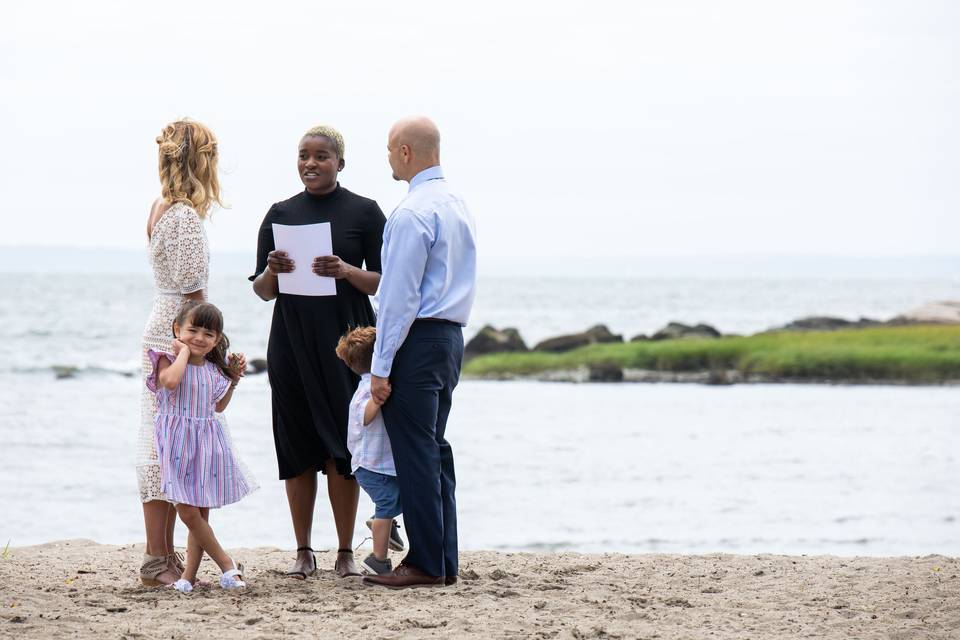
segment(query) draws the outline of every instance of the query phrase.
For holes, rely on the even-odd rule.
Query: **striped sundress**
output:
[[[148,350],[153,369],[146,381],[147,386],[156,396],[155,436],[160,470],[162,490],[169,501],[201,507],[219,507],[236,502],[257,488],[256,482],[237,455],[228,432],[214,414],[216,404],[228,391],[230,382],[212,362],[205,361],[203,365],[188,365],[180,383],[175,389],[169,390],[157,384],[157,363],[163,356],[173,362],[175,358],[170,353]]]

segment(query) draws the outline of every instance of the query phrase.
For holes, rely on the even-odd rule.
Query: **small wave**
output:
[[[103,376],[110,375],[126,377],[134,377],[137,373],[137,369],[130,369],[121,367],[89,366],[69,364],[55,364],[46,366],[30,367],[15,366],[9,369],[10,372],[21,374],[53,374],[56,379],[68,379],[83,376]]]

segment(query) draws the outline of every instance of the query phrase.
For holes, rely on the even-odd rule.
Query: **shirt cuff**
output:
[[[382,378],[388,378],[392,368],[392,358],[390,359],[379,357],[375,354],[372,361],[371,370],[371,374]]]

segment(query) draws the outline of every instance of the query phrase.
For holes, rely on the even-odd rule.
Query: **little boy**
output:
[[[376,332],[374,327],[360,327],[350,331],[340,339],[336,348],[336,354],[352,370],[362,378],[349,406],[347,445],[352,457],[352,471],[359,484],[375,504],[375,515],[367,523],[372,529],[373,551],[362,563],[365,569],[377,575],[391,572],[393,567],[387,553],[388,545],[395,550],[403,550],[403,541],[399,534],[395,519],[401,512],[400,497],[391,447],[380,412],[380,405],[371,396],[371,365]]]

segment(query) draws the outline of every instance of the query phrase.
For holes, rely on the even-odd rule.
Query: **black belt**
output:
[[[453,326],[462,327],[460,323],[445,319],[439,318],[417,318],[414,322],[437,323],[448,324]]]

